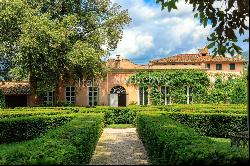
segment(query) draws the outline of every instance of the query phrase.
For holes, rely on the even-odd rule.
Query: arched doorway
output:
[[[113,101],[115,102],[119,102],[114,105],[117,105],[119,107],[126,107],[126,89],[124,87],[120,86],[116,86],[112,88],[110,92],[110,94],[114,96],[114,98],[118,99],[116,100]]]

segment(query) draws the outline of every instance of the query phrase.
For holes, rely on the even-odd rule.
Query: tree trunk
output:
[[[30,75],[30,79],[29,79],[31,91],[31,95],[34,96],[34,105],[37,105],[38,103],[37,87],[37,80],[35,76],[33,76],[32,72]]]

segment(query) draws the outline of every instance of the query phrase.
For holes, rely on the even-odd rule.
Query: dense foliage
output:
[[[50,107],[44,108],[40,107],[26,108],[4,109],[0,110],[0,128],[7,128],[1,132],[2,140],[20,141],[20,142],[5,144],[0,145],[0,165],[9,165],[13,164],[17,165],[58,164],[69,165],[84,164],[88,164],[92,155],[104,124],[135,124],[137,121],[137,132],[144,132],[143,141],[148,140],[148,144],[144,142],[150,156],[153,164],[160,164],[166,161],[173,165],[184,163],[196,164],[199,162],[206,164],[213,164],[215,163],[223,165],[228,164],[242,164],[247,157],[248,152],[243,148],[239,148],[235,149],[230,147],[230,141],[226,142],[216,142],[203,135],[210,136],[227,137],[228,132],[235,131],[242,131],[246,130],[246,105],[226,104],[202,104],[188,105],[184,104],[182,105],[158,106],[131,106],[124,108],[116,108],[103,106],[87,108],[83,107]],[[150,152],[151,150],[160,155],[156,160],[154,154]],[[179,128],[175,131],[170,129],[177,124]],[[156,118],[151,119],[151,114],[158,114]],[[21,141],[26,140],[26,136],[34,140]],[[148,116],[150,113],[149,118],[144,118],[144,115]],[[175,120],[170,120],[169,117]],[[177,121],[184,124],[177,123]]]
[[[62,75],[64,80],[71,78],[74,80],[86,80],[90,78],[101,77],[105,72],[102,58],[117,47],[117,44],[122,37],[123,28],[131,21],[127,11],[121,9],[121,6],[108,0],[97,1],[95,0],[62,0],[58,1],[52,0],[41,0],[37,1],[25,0],[2,0],[0,4],[0,63],[1,69],[9,70],[10,75],[3,70],[5,79],[28,79],[30,82],[32,94],[36,94],[37,90],[44,91],[55,89]]]
[[[206,102],[207,103],[223,103],[242,104],[246,104],[247,102],[247,76],[245,72],[243,75],[237,78],[233,79],[226,79],[225,76],[221,75],[218,75],[214,84],[210,86],[209,90],[207,91]]]
[[[51,116],[36,116],[28,117],[8,118],[0,120],[0,129],[1,127],[0,134],[0,144],[5,143],[24,141],[38,137],[49,129],[60,126],[71,120],[73,116],[58,115],[55,115]]]
[[[230,142],[218,142],[214,139],[207,137],[202,136],[195,131],[195,130],[170,119],[168,116],[164,115],[148,113],[140,113],[137,118],[137,129],[138,133],[144,144],[152,163],[158,165],[232,165],[239,164],[239,165],[248,163],[248,152],[247,148],[241,149],[237,149],[230,147]]]
[[[0,108],[4,108],[5,106],[5,97],[2,90],[0,88]]]
[[[4,144],[0,145],[0,165],[86,165],[88,164],[95,149],[96,144],[101,134],[103,126],[103,116],[100,114],[86,114],[84,115],[80,115],[73,119],[68,123],[55,129],[49,131],[43,136],[30,141],[22,142],[18,143]]]
[[[171,118],[178,121],[182,124],[188,125],[188,126],[193,128],[198,132],[203,135],[213,137],[226,138],[230,138],[230,133],[233,132],[237,133],[238,132],[243,132],[248,130],[247,125],[247,116],[246,114],[214,113],[172,113],[167,115]]]
[[[203,103],[204,101],[204,97],[206,93],[206,90],[209,85],[209,80],[208,76],[204,71],[194,70],[176,70],[172,71],[150,72],[141,72],[134,75],[130,77],[128,83],[136,84],[140,86],[141,87],[146,87],[151,86],[150,97],[153,105],[160,105],[164,104],[164,102],[161,97],[161,93],[159,90],[159,86],[166,86],[170,88],[170,95],[173,103],[186,103],[187,100],[185,91],[187,86],[188,86],[193,89],[193,99],[195,103]]]
[[[171,103],[183,104],[187,102],[187,85],[191,89],[189,94],[192,98],[192,101],[189,103],[214,103],[218,104],[220,103],[243,104],[247,104],[247,77],[246,72],[240,77],[233,78],[233,76],[228,76],[224,74],[217,74],[215,83],[210,83],[207,73],[197,70],[173,70],[175,71],[153,72],[140,72],[130,77],[128,81],[129,84],[135,84],[141,87],[149,87],[148,91],[150,95],[150,100],[152,105],[165,105],[163,95],[160,90],[160,87],[165,86],[169,88],[169,96],[171,96]]]
[[[193,16],[199,18],[201,23],[206,27],[210,21],[211,23],[213,31],[207,39],[210,41],[209,48],[213,48],[213,54],[215,55],[219,54],[220,55],[225,55],[227,52],[234,56],[235,51],[240,54],[242,53],[242,49],[238,46],[237,42],[239,41],[237,34],[242,35],[249,30],[248,20],[249,18],[249,0],[211,0],[207,1],[201,0],[185,0],[185,2],[191,4],[193,7],[193,11],[197,13]],[[157,3],[161,3],[162,9],[167,8],[169,12],[173,9],[177,9],[176,3],[180,0],[156,0]],[[249,37],[242,42],[249,42]]]
[[[37,116],[50,115],[67,114],[76,113],[76,111],[72,109],[68,109],[62,110],[54,108],[55,109],[29,109],[25,108],[27,109],[4,109],[1,111],[0,112],[0,119],[14,118],[21,117]]]

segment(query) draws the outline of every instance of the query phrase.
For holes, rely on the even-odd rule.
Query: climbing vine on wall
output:
[[[206,103],[220,103],[229,104],[227,103],[236,104],[246,104],[247,102],[247,72],[245,72],[239,77],[233,78],[233,75],[225,76],[227,75],[216,75],[216,80],[214,84],[213,83],[209,89],[208,89],[206,97]],[[231,79],[228,79],[228,77],[230,78],[231,76]]]
[[[138,85],[142,87],[148,86],[150,90],[149,91],[151,103],[154,105],[160,105],[164,104],[164,101],[161,96],[162,95],[159,89],[161,86],[165,86],[169,87],[170,91],[170,95],[172,100],[172,103],[186,103],[186,99],[185,88],[188,86],[193,89],[193,91],[192,95],[194,103],[201,103],[205,102],[204,100],[204,96],[206,93],[210,83],[208,75],[204,71],[198,70],[173,70],[169,71],[149,72],[139,72],[129,78],[128,83],[129,84],[134,84]]]

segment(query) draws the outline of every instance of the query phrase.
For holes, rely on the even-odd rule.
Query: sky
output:
[[[124,28],[123,34],[123,38],[115,51],[111,53],[111,58],[113,58],[117,55],[121,55],[121,57],[129,59],[138,64],[147,64],[151,60],[167,57],[183,53],[197,53],[198,48],[202,48],[208,43],[206,39],[209,34],[212,30],[210,24],[205,28],[200,23],[198,19],[194,19],[194,14],[192,11],[192,6],[181,1],[177,4],[178,10],[174,10],[170,13],[166,10],[161,11],[161,6],[155,3],[155,0],[110,0],[114,3],[117,3],[122,6],[122,9],[128,9],[129,14],[132,19],[132,22]],[[238,44],[242,47],[243,51],[248,51],[249,47],[248,43],[239,42]],[[244,35],[249,37],[249,32]]]

